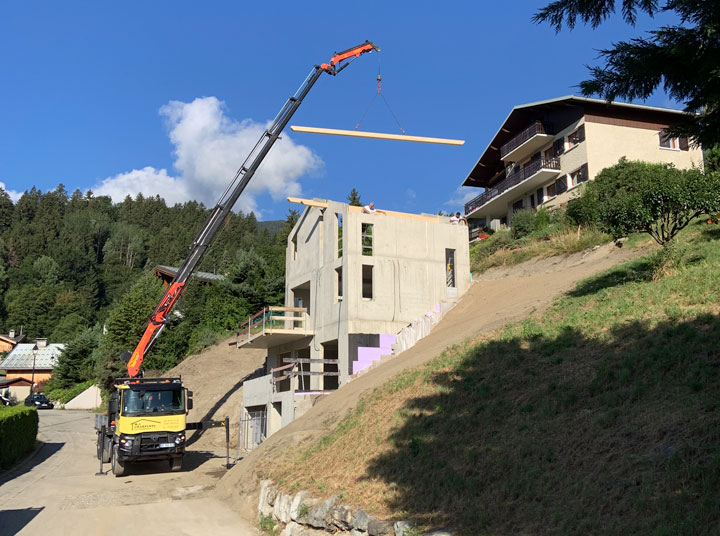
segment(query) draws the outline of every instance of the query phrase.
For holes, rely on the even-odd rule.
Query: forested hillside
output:
[[[110,198],[76,191],[69,195],[61,184],[54,191],[44,192],[32,187],[14,204],[5,191],[0,190],[0,328],[6,334],[10,329],[27,334],[29,338],[48,337],[51,342],[72,343],[76,338],[84,372],[75,374],[70,383],[91,377],[94,371],[117,368],[115,363],[99,365],[97,347],[110,344],[131,350],[144,326],[144,322],[162,293],[162,283],[150,271],[157,264],[177,266],[183,261],[194,238],[209,214],[209,209],[195,201],[168,207],[161,197],[145,198],[141,194],[114,205]],[[262,305],[281,303],[283,298],[285,239],[298,214],[292,210],[287,221],[278,223],[282,230],[272,235],[266,223],[260,231],[255,215],[231,214],[206,254],[198,270],[223,274],[227,279],[213,286],[191,284],[177,309],[173,329],[165,331],[148,364],[157,368],[170,367],[196,346],[206,345],[227,328],[232,328]],[[88,356],[94,349],[96,353],[92,361]],[[100,336],[104,325],[106,336]]]

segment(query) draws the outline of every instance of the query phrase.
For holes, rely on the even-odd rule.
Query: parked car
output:
[[[24,404],[27,406],[34,406],[40,409],[54,409],[54,404],[50,401],[46,395],[42,394],[32,394],[26,398]]]
[[[7,406],[15,405],[14,404],[13,400],[8,397],[9,396],[1,395],[0,393],[0,405]]]

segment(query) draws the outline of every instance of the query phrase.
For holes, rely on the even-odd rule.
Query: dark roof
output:
[[[199,281],[212,282],[216,282],[224,279],[224,275],[205,272],[198,271],[193,273],[191,277],[198,279]],[[154,269],[156,273],[160,273],[174,278],[180,268],[162,265],[157,265]]]
[[[4,360],[0,361],[0,369],[11,370],[28,370],[33,368],[33,358],[35,362],[35,370],[52,370],[57,363],[57,359],[64,349],[65,345],[56,343],[48,345],[37,350],[37,355],[33,357],[33,349],[36,345],[32,343],[17,344],[14,349],[8,353]]]
[[[583,114],[589,112],[596,112],[606,115],[610,112],[622,112],[623,116],[654,117],[657,121],[669,123],[680,115],[687,115],[685,111],[619,102],[608,103],[604,100],[568,95],[566,96],[515,106],[508,115],[468,175],[463,181],[462,186],[486,187],[497,172],[500,159],[500,147],[506,143],[543,114],[550,112],[559,112]]]
[[[8,388],[10,385],[17,384],[30,385],[32,380],[22,377],[15,377],[17,378],[5,379],[0,379],[0,389]]]
[[[0,334],[0,340],[3,340],[10,343],[16,344],[21,342],[26,339],[26,335],[24,334],[19,334],[14,337],[10,337],[8,333],[8,335],[2,334]]]

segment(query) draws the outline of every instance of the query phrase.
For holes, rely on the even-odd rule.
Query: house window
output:
[[[689,147],[688,138],[669,137],[663,130],[659,134],[659,147],[667,149],[676,150],[688,151]]]
[[[515,212],[523,209],[523,200],[521,199],[513,203],[512,208],[514,213]]]
[[[373,256],[373,224],[366,223],[362,223],[362,255],[367,256]]]
[[[543,200],[543,189],[542,187],[538,189],[537,188],[536,195],[537,203],[538,205],[542,204]]]
[[[555,157],[553,147],[550,147],[544,151],[543,156],[545,160],[550,160]]]
[[[336,302],[342,301],[343,292],[342,283],[342,266],[335,269],[336,273]]]
[[[573,187],[579,184],[588,180],[588,171],[587,164],[585,164],[575,171],[569,174],[571,186]]]
[[[456,287],[455,280],[455,250],[451,249],[445,249],[446,273],[446,286],[452,288]]]
[[[342,257],[343,227],[342,214],[336,212],[337,228],[337,257],[340,258]]]
[[[554,197],[556,194],[555,182],[546,187],[547,195],[548,198]]]
[[[534,194],[530,194],[530,206],[534,208],[535,206],[535,196]]]
[[[373,265],[362,265],[362,298],[371,299],[373,298]]]

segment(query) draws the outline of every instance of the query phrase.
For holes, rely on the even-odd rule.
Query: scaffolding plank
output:
[[[291,125],[290,129],[294,132],[331,135],[390,140],[449,145],[459,146],[465,144],[464,140],[404,135],[350,130],[332,129]]]
[[[297,375],[308,376],[312,375],[323,376],[339,376],[341,372],[331,372],[309,371],[284,371],[282,376],[292,376]]]
[[[338,364],[338,359],[320,359],[298,358],[283,358],[284,363],[301,363],[305,364],[310,363],[334,364]]]

